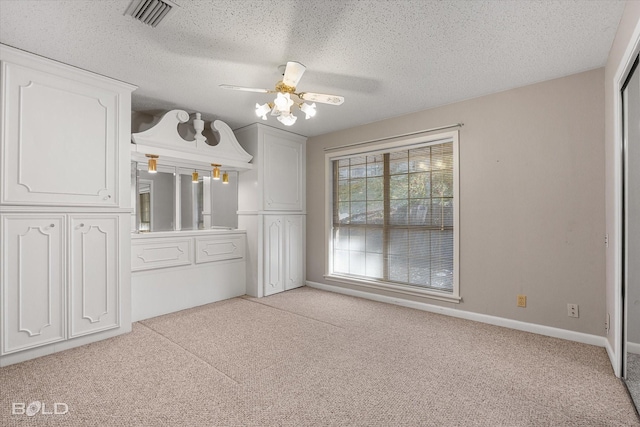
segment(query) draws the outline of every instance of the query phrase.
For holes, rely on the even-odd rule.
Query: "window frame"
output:
[[[325,155],[325,280],[360,286],[373,289],[395,292],[399,294],[415,296],[450,302],[459,303],[461,299],[460,293],[459,272],[460,193],[459,184],[459,131],[451,131],[425,135],[396,138],[377,143],[355,144],[327,149]],[[364,156],[411,149],[452,142],[453,152],[453,234],[453,287],[452,292],[447,292],[373,279],[352,276],[333,272],[333,226],[334,178],[333,161],[360,155]]]

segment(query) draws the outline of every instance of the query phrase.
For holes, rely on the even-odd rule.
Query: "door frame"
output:
[[[622,89],[633,66],[636,58],[640,53],[640,19],[636,24],[635,28],[615,73],[613,80],[613,98],[614,166],[613,174],[614,182],[614,227],[613,231],[614,237],[613,257],[614,283],[614,311],[611,316],[615,325],[614,343],[609,355],[615,375],[619,378],[622,374],[622,368],[624,344],[624,331],[623,286],[622,281],[624,277],[623,271],[624,259],[624,193],[624,142],[623,138],[624,114],[622,103]]]

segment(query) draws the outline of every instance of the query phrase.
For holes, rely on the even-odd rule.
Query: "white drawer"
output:
[[[244,259],[245,255],[245,235],[230,236],[218,236],[196,237],[196,258],[195,262],[198,264],[202,263],[227,260]]]
[[[192,264],[192,239],[163,239],[158,240],[132,241],[131,262],[131,267],[132,271],[148,270],[169,267],[179,266]]]

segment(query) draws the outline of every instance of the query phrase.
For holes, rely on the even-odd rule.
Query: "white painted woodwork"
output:
[[[303,160],[304,145],[299,142],[298,138],[294,139],[273,134],[265,131],[264,140],[264,210],[304,211],[304,204],[303,187],[305,180],[303,173],[304,158]]]
[[[306,138],[298,135],[257,123],[234,131],[237,139],[247,152],[253,156],[254,170],[240,172],[239,180],[239,191],[238,208],[239,212],[282,211],[304,213],[306,205],[305,193],[306,173]]]
[[[70,276],[69,280],[70,296],[70,336],[74,337],[109,329],[119,327],[119,297],[118,293],[119,287],[118,266],[119,220],[117,215],[72,215],[70,219]]]
[[[0,315],[0,366],[4,366],[110,337],[130,331],[130,238],[129,229],[131,200],[130,101],[133,86],[0,44],[0,79],[2,90],[0,101],[2,131],[0,135],[0,214],[1,221],[0,284],[2,307]]]
[[[119,197],[120,124],[123,93],[130,93],[130,86],[114,81],[110,86],[104,84],[105,77],[96,76],[93,83],[91,73],[82,72],[84,79],[77,78],[78,69],[70,72],[49,60],[28,58],[24,52],[19,53],[2,46],[2,71],[4,135],[2,139],[3,165],[2,204],[32,205],[119,206]]]
[[[132,271],[136,271],[179,266],[184,265],[190,265],[193,260],[192,248],[193,242],[191,238],[172,238],[168,239],[158,239],[132,240],[131,249],[131,267]]]
[[[285,284],[283,276],[284,270],[283,244],[284,236],[284,230],[283,217],[269,215],[264,217],[264,228],[265,232],[264,247],[264,295],[267,296],[285,290]]]
[[[2,215],[2,287],[2,355],[51,343],[65,339],[64,327],[65,323],[64,248],[64,215],[15,214]]]
[[[304,247],[305,239],[305,215],[264,215],[264,248],[263,252],[264,260],[264,296],[303,286],[305,281],[305,251]]]
[[[237,230],[195,230],[175,232],[141,233],[132,235],[132,263],[138,253],[150,253],[144,249],[167,248],[175,248],[172,254],[181,252],[192,254],[195,247],[195,256],[185,257],[179,265],[169,265],[163,262],[139,264],[132,271],[132,319],[136,321],[242,295],[246,293],[246,232]]]
[[[285,289],[287,290],[299,287],[304,285],[305,281],[305,224],[306,217],[303,215],[288,215],[284,217],[285,232],[284,239],[285,263],[284,262],[285,279]]]
[[[192,166],[209,168],[212,163],[219,164],[224,168],[238,170],[249,169],[253,167],[250,162],[253,157],[244,150],[238,142],[233,132],[226,123],[218,120],[211,123],[211,129],[214,133],[219,135],[219,141],[213,145],[208,144],[202,133],[204,129],[204,122],[200,118],[200,113],[196,113],[193,123],[195,132],[194,140],[190,141],[183,139],[178,132],[178,124],[189,122],[189,114],[183,110],[171,110],[163,115],[159,122],[145,131],[132,134],[131,137],[134,143],[130,146],[135,158],[144,159],[144,155],[149,154],[159,155],[159,163],[166,159],[174,161],[188,161]]]
[[[243,235],[224,236],[196,237],[195,241],[196,249],[196,264],[218,261],[238,259],[243,259],[245,256],[245,243],[246,237]]]
[[[235,131],[238,141],[253,158],[254,169],[239,172],[238,191],[238,226],[247,231],[247,294],[260,297],[304,285],[305,275],[305,221],[306,199],[305,193],[306,161],[306,138],[295,134],[257,123]]]

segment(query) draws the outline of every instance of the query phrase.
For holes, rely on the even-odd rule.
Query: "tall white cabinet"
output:
[[[129,233],[130,199],[130,99],[133,86],[12,48],[0,44],[1,118],[0,173],[0,367],[130,331],[130,240]]]
[[[305,281],[305,245],[306,223],[305,175],[306,153],[306,137],[257,123],[235,131],[236,137],[245,150],[253,156],[254,169],[240,173],[238,188],[238,226],[247,230],[247,294],[260,297],[303,286]]]

